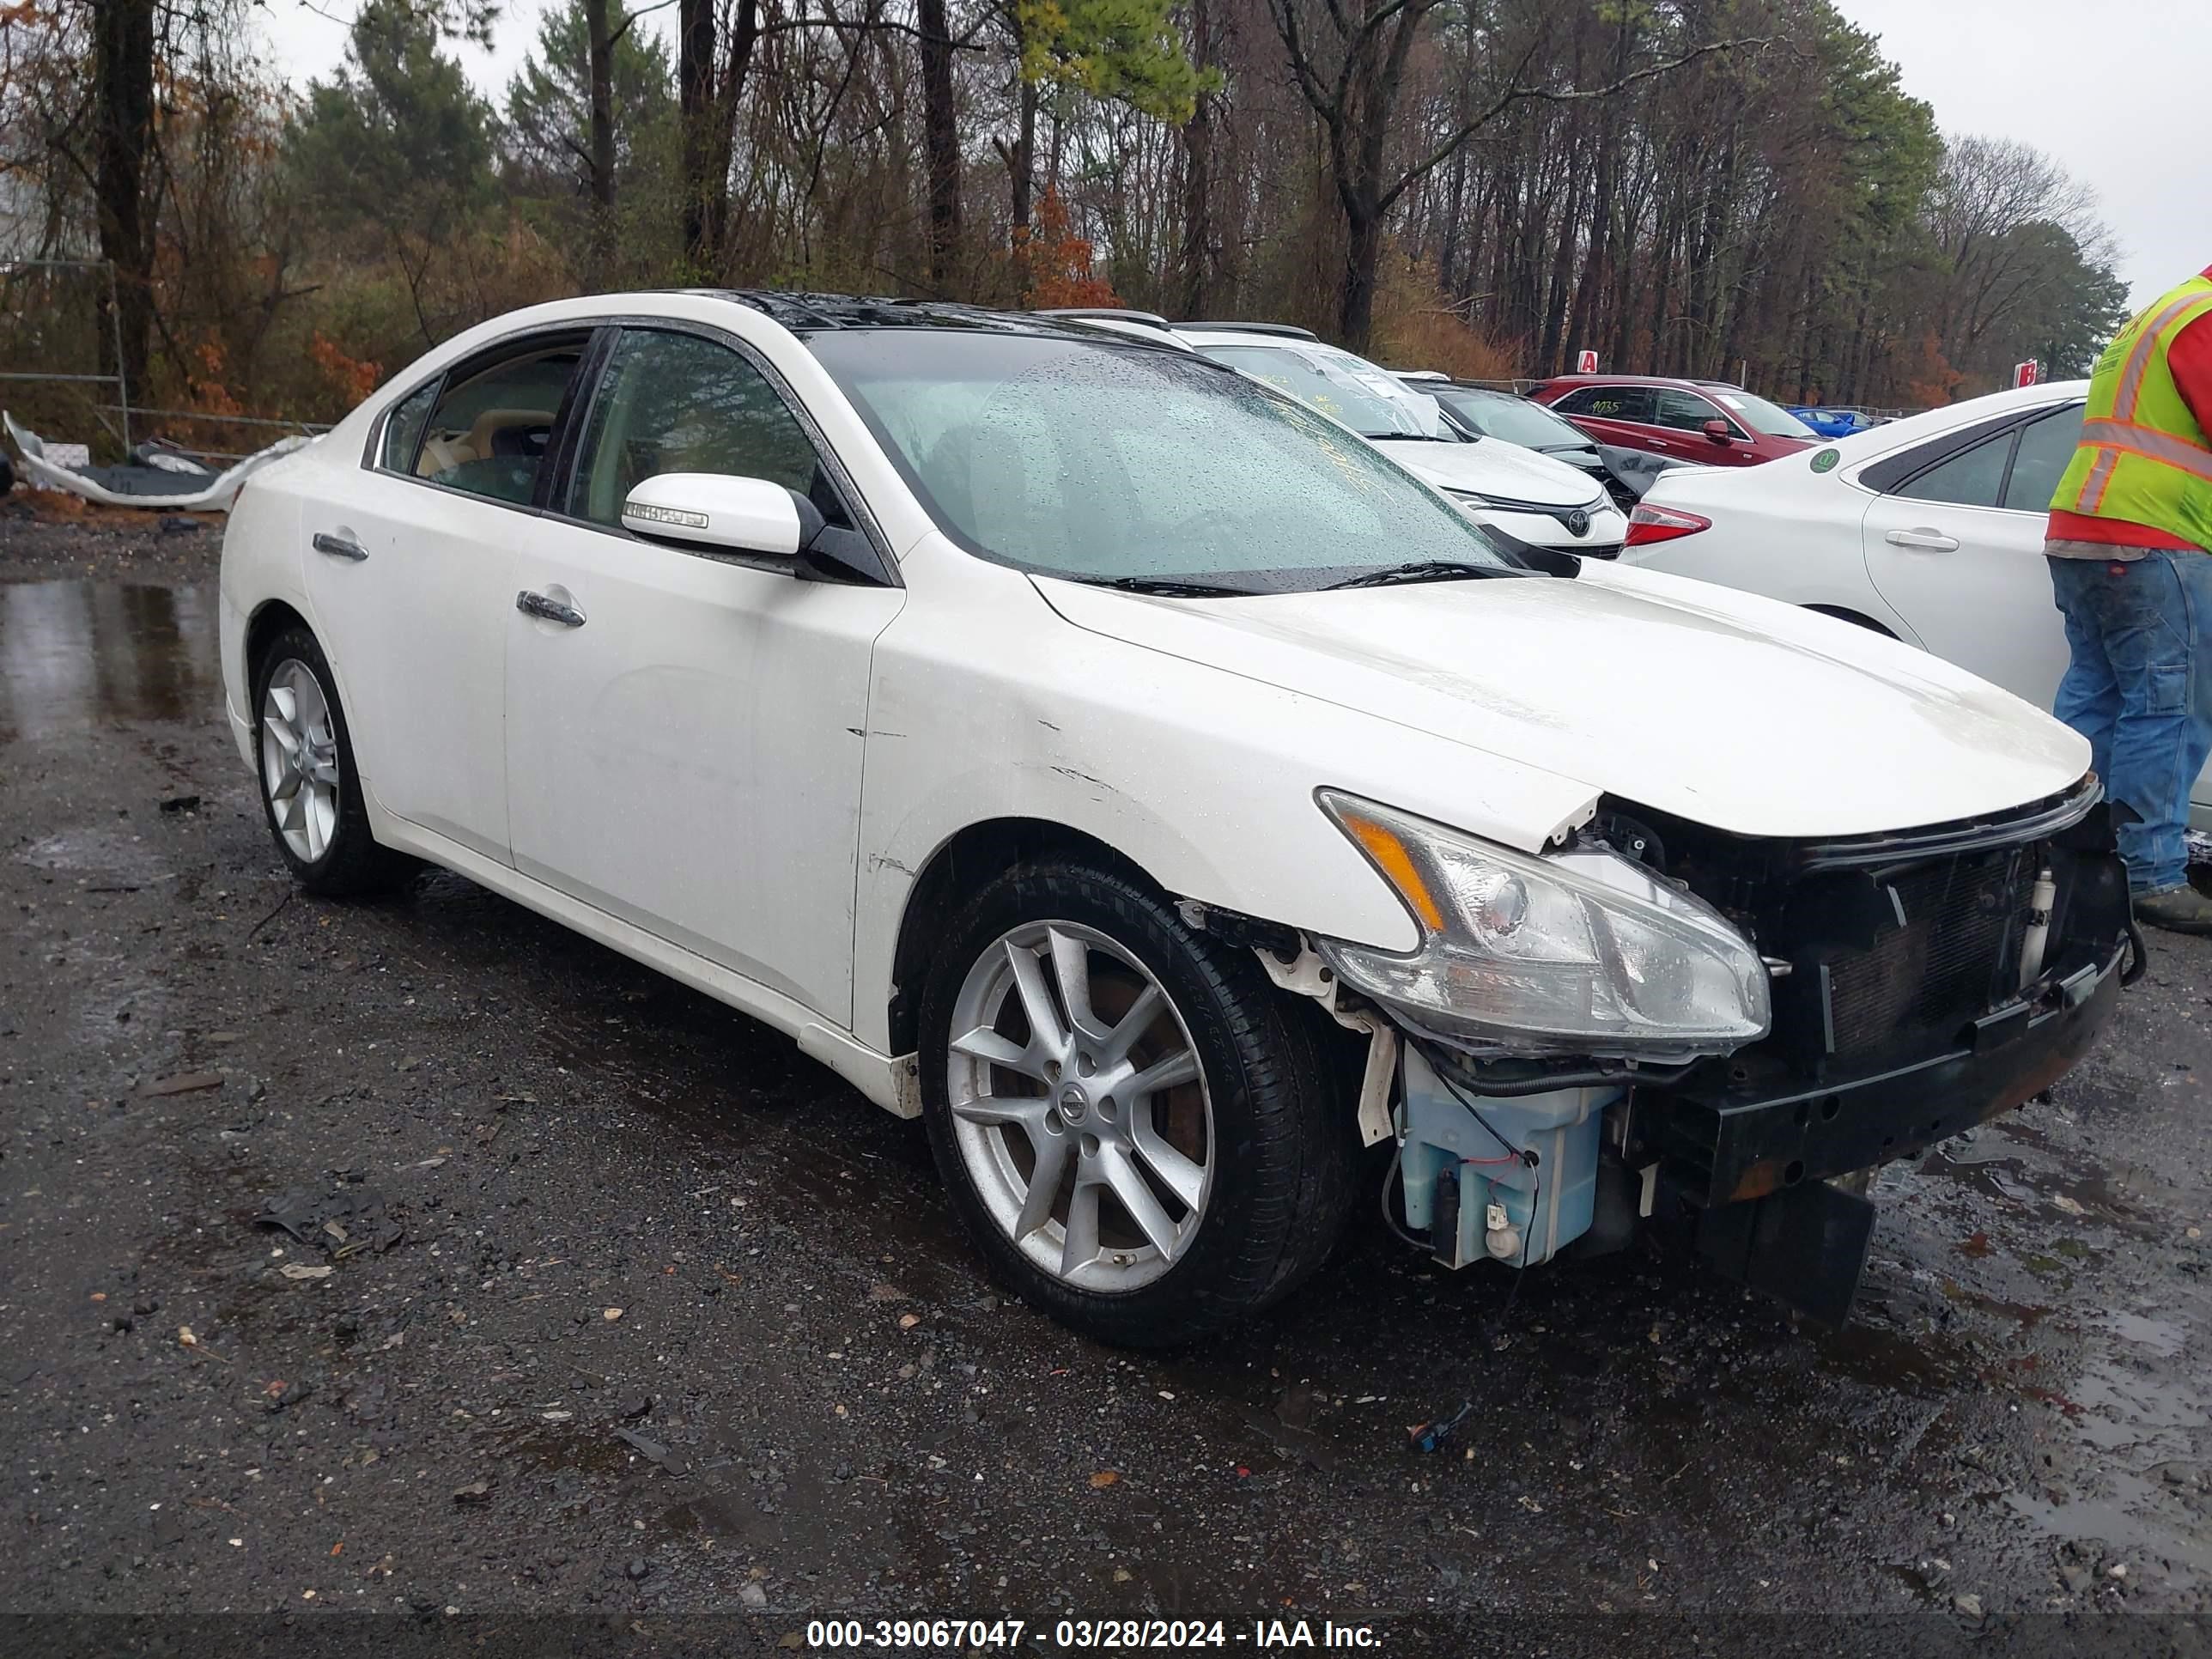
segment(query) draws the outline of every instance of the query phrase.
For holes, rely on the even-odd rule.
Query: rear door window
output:
[[[1984,440],[2008,436],[2022,422],[2023,416],[2017,412],[2000,415],[1940,434],[1869,463],[1857,475],[1860,484],[1883,495],[1900,494],[1899,486],[1921,475],[1939,462],[1963,453]]]
[[[1654,416],[1654,398],[1650,387],[1586,387],[1570,394],[1555,406],[1564,412],[1599,419],[1651,423]]]
[[[380,465],[385,470],[403,473],[410,472],[432,404],[441,383],[435,379],[400,401],[387,415],[380,451]]]
[[[415,476],[453,489],[514,505],[530,504],[558,413],[587,342],[571,337],[538,346],[524,346],[485,367],[465,366],[447,379],[428,420],[412,469]]]
[[[2009,431],[1982,441],[1923,472],[1893,492],[1901,498],[1973,507],[1996,507],[1999,503],[2015,434]]]
[[[1702,433],[1706,422],[1717,419],[1726,422],[1733,436],[1745,436],[1739,427],[1711,402],[1693,393],[1674,389],[1660,389],[1656,392],[1654,423],[1661,426],[1687,432]]]
[[[2048,512],[2057,487],[2079,443],[2084,414],[2084,406],[2075,405],[2044,416],[2022,428],[2001,503],[2008,509],[2037,513]]]

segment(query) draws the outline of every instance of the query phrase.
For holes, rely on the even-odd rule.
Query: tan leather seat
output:
[[[495,453],[494,442],[496,434],[514,428],[550,427],[555,416],[550,411],[513,408],[487,410],[477,417],[469,433],[468,446],[473,459],[483,460],[491,459]]]
[[[517,408],[489,409],[476,418],[465,437],[448,437],[434,431],[426,434],[415,469],[418,477],[435,479],[466,463],[493,459],[496,434],[517,428],[550,426],[554,416],[543,410]]]

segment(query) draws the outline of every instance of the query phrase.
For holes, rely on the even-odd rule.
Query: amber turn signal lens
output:
[[[1443,914],[1400,836],[1383,825],[1347,812],[1342,816],[1344,823],[1431,933],[1442,933],[1445,927]]]

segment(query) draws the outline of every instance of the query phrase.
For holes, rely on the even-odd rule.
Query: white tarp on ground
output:
[[[1,410],[0,418],[21,456],[27,483],[35,487],[62,490],[106,505],[171,511],[227,510],[247,477],[270,462],[316,441],[309,435],[292,435],[245,458],[219,474],[174,456],[159,455],[151,465],[106,467],[64,465],[50,456],[44,441]]]

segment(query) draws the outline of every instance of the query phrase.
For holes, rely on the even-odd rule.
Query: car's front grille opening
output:
[[[1829,1036],[1837,1057],[1869,1054],[1903,1038],[1954,1040],[2002,996],[2006,968],[2015,962],[2028,900],[2018,852],[1948,857],[1897,875],[1887,882],[1905,919],[1881,933],[1869,949],[1825,951]]]

